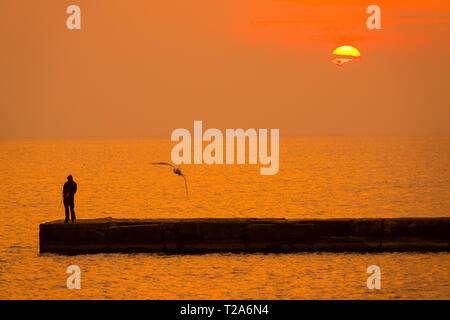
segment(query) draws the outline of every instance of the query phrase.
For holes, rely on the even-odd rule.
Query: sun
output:
[[[338,66],[342,66],[347,63],[350,62],[356,61],[360,61],[361,57],[359,50],[352,46],[348,45],[344,45],[337,48],[333,51],[333,57],[331,61],[336,65]]]
[[[333,52],[334,55],[342,55],[349,56],[360,57],[361,55],[359,51],[359,50],[352,46],[348,45],[343,45],[345,46],[341,46],[335,49]]]

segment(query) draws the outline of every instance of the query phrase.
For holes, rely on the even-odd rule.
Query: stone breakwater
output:
[[[41,224],[39,233],[40,243],[40,252],[77,253],[118,252],[204,253],[213,252],[265,252],[269,253],[286,252],[342,251],[361,252],[404,251],[450,251],[450,218],[384,218],[362,219],[307,219],[301,220],[279,219],[228,218],[222,219],[211,218],[197,219],[118,219],[108,218],[79,220],[74,224],[65,224],[62,219]]]

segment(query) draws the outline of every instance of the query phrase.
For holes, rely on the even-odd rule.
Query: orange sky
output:
[[[193,120],[202,120],[205,127],[223,128],[280,128],[280,135],[415,134],[450,133],[450,94],[448,77],[450,69],[450,2],[430,0],[353,1],[307,0],[177,0],[173,1],[107,0],[85,1],[75,0],[2,0],[0,4],[1,72],[0,137],[92,137],[153,136],[170,137],[171,132],[180,126],[192,130]],[[330,62],[332,49],[344,44],[352,44],[361,51],[362,61],[339,68]],[[66,6],[77,3],[82,9],[82,30],[72,31],[66,29]],[[366,9],[368,4],[378,4],[382,10],[382,30],[366,30]]]

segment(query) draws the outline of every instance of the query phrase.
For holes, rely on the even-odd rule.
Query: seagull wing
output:
[[[188,190],[187,181],[187,180],[184,174],[181,174],[184,179],[185,183],[186,195],[189,200]]]
[[[174,168],[176,168],[176,166],[170,163],[166,162],[154,162],[151,164],[160,165],[166,165],[170,166]]]

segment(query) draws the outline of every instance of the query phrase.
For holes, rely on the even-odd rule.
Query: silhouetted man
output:
[[[68,181],[64,183],[63,191],[63,195],[65,210],[65,223],[68,223],[69,219],[69,207],[70,209],[72,222],[74,223],[76,219],[74,209],[74,196],[77,190],[77,186],[76,182],[73,181],[73,177],[70,174],[67,178]]]

